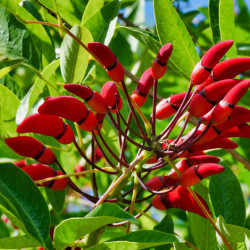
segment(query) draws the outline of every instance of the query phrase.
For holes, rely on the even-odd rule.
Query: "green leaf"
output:
[[[215,44],[221,41],[219,25],[219,1],[217,0],[209,0],[209,12],[210,24],[212,32],[213,42]]]
[[[129,249],[131,250],[144,249],[157,246],[178,242],[184,242],[184,240],[174,235],[165,233],[155,230],[142,230],[134,232],[133,232],[125,236],[119,237],[95,246],[86,249],[93,250],[107,250],[105,249],[114,250],[119,249],[124,250]]]
[[[173,234],[174,232],[174,225],[173,220],[171,215],[167,214],[161,221],[161,222],[154,227],[154,230],[156,230],[167,233]],[[168,245],[156,247],[155,250],[166,250],[171,249],[171,245],[169,243]]]
[[[17,60],[7,61],[9,63],[6,63],[6,66],[2,68],[1,66],[3,65],[3,62],[0,62],[0,69],[1,67],[0,74],[0,78],[4,77],[7,74],[12,70],[22,63],[25,60],[21,59],[15,59]]]
[[[102,216],[111,217],[115,217],[124,220],[128,220],[136,223],[137,221],[135,218],[128,213],[121,209],[118,205],[109,203],[104,203],[98,206],[87,214],[85,217],[85,218],[98,217]]]
[[[246,250],[250,250],[250,243],[249,239],[245,233],[245,248]]]
[[[2,129],[6,131],[7,135],[12,136],[16,136],[16,125],[15,120],[16,114],[18,107],[20,104],[20,100],[6,87],[0,84],[0,96],[1,110],[2,122],[1,122],[3,127]],[[3,138],[5,135],[2,131],[1,133]]]
[[[39,69],[39,63],[38,54],[34,45],[31,37],[28,31],[24,25],[17,21],[14,15],[13,15],[7,10],[0,6],[0,30],[2,31],[0,34],[0,53],[10,58],[15,59],[25,59],[26,63],[30,64]],[[5,38],[8,37],[8,39]]]
[[[60,67],[63,79],[67,83],[81,83],[85,74],[88,64],[89,60],[89,55],[87,51],[81,46],[72,38],[68,35],[66,35],[62,43],[60,51]],[[74,26],[71,31],[83,44],[87,44],[93,41],[91,34],[85,27]]]
[[[42,58],[43,66],[45,66],[51,62],[55,57],[55,53],[54,48],[48,34],[47,33],[42,25],[27,24],[26,27],[32,35],[32,40],[34,44],[38,51],[42,54]],[[20,6],[18,1],[0,0],[0,6],[4,7],[14,15],[15,15],[19,21],[21,17],[24,20],[29,20],[36,21],[36,19],[24,8]],[[30,53],[29,51],[26,52]]]
[[[229,40],[235,40],[235,29],[234,4],[233,0],[220,0],[219,7],[219,26],[220,30],[221,38],[222,41]],[[237,57],[237,53],[236,44],[235,42],[232,47],[230,49],[226,54],[228,58],[232,58]]]
[[[200,59],[194,45],[192,39],[185,26],[172,4],[171,0],[154,0],[154,11],[157,31],[162,45],[168,43],[172,43],[173,47],[173,52],[171,56],[171,59],[176,66],[182,71],[183,75],[189,78],[192,72],[194,67],[199,60]]]
[[[104,0],[89,0],[82,17],[81,24],[82,25],[83,25],[85,21],[97,12],[102,8],[104,4]]]
[[[24,236],[18,236],[6,238],[1,238],[0,241],[0,248],[3,249],[18,249],[32,247],[38,247],[41,245],[40,243],[36,241],[32,238],[26,235],[22,235]]]
[[[61,213],[64,206],[65,200],[66,191],[64,190],[53,190],[49,188],[45,188],[45,191],[49,201],[56,213],[59,214]]]
[[[250,44],[237,44],[237,51],[238,55],[250,56]]]
[[[23,99],[17,111],[16,118],[16,123],[19,124],[23,121],[30,110],[31,108],[37,100],[46,83],[44,80],[39,77],[38,76],[34,84],[29,90]],[[54,61],[43,70],[41,74],[43,78],[48,79],[51,77],[59,66],[60,62],[61,61],[58,60]]]
[[[113,35],[116,23],[117,17],[118,12],[120,7],[120,1],[116,0],[107,4],[93,15],[85,21],[82,25],[88,29],[91,33],[95,42],[96,41],[103,43],[107,45],[110,41]]]
[[[15,208],[19,218],[24,225],[28,233],[35,239],[43,245],[45,245],[47,241],[49,235],[50,225],[50,217],[47,205],[43,197],[38,189],[30,177],[24,172],[19,168],[12,164],[9,163],[5,164],[0,164],[0,194],[8,199]]]
[[[244,226],[245,218],[245,203],[242,191],[238,180],[231,170],[229,168],[225,162],[219,163],[225,167],[225,171],[217,175],[211,176],[209,190],[212,203],[214,210],[216,216],[222,215],[225,220],[227,224],[232,224],[240,226]]]
[[[228,224],[225,224],[223,218],[220,216],[217,220],[216,224],[217,226],[226,238],[233,249],[241,250],[245,250],[249,248],[246,247],[246,244],[248,244],[250,236],[250,230],[247,229],[242,227]],[[217,236],[218,246],[219,250],[226,250],[228,249],[223,242],[218,234],[215,236]]]

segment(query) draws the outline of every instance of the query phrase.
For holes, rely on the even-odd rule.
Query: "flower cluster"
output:
[[[36,133],[53,137],[60,143],[65,144],[73,143],[83,159],[94,169],[107,174],[116,175],[116,179],[101,198],[97,194],[93,196],[85,193],[70,180],[66,178],[43,182],[42,185],[57,190],[63,189],[68,185],[88,199],[98,205],[102,202],[115,202],[119,200],[125,203],[140,202],[154,197],[152,201],[146,210],[153,206],[158,209],[178,208],[195,213],[206,218],[211,214],[205,201],[195,192],[191,193],[190,188],[204,178],[224,171],[224,167],[218,164],[221,159],[205,154],[206,150],[215,148],[234,149],[238,145],[228,137],[249,137],[250,127],[247,123],[250,119],[250,110],[237,105],[250,86],[250,80],[232,79],[250,68],[250,57],[234,58],[219,62],[232,45],[234,41],[223,41],[211,47],[197,64],[192,72],[189,86],[187,92],[176,94],[162,100],[157,105],[157,87],[158,81],[165,73],[167,69],[167,63],[171,55],[173,48],[172,44],[166,44],[160,50],[151,67],[142,74],[134,91],[130,94],[124,81],[124,70],[120,62],[108,47],[98,42],[89,43],[87,49],[106,71],[112,81],[106,82],[99,93],[86,86],[75,84],[65,84],[64,88],[69,92],[78,97],[70,96],[47,97],[36,113],[29,116],[17,127],[17,133]],[[34,158],[40,164],[22,165],[22,169],[35,181],[66,174],[54,153],[37,140],[28,136],[19,136],[6,139],[6,144],[21,156]],[[64,120],[68,120],[76,123],[78,127],[92,135],[92,158],[88,157],[79,146],[77,140],[72,129]],[[104,119],[109,119],[116,130],[120,146],[120,154],[116,155],[102,136],[102,127]],[[139,108],[147,101],[151,88],[153,88],[153,95],[152,114],[149,121]],[[130,181],[131,171],[142,188],[137,194],[133,187],[126,191],[126,184]],[[131,144],[135,145],[138,149],[135,159],[129,163],[126,157],[126,148]],[[162,120],[174,116],[160,134],[156,134],[157,120]],[[120,95],[122,91],[130,110],[126,121],[120,111],[124,104]],[[164,167],[169,164],[173,169],[165,176],[155,176],[155,171]],[[185,120],[181,130],[176,138],[171,138],[171,133],[181,120]],[[186,132],[186,128],[191,117],[197,118],[195,127],[190,131]],[[97,161],[100,157],[104,157],[107,163],[112,169],[103,168],[98,165]],[[135,200],[131,201],[125,197],[135,191]],[[50,168],[51,163],[55,163],[59,166],[60,171]],[[137,125],[137,131],[132,128],[131,120]],[[148,191],[150,195],[146,196],[142,190]],[[115,159],[118,163],[114,164],[111,158]],[[143,164],[151,164],[146,169]],[[129,133],[133,134],[136,140],[131,137]],[[75,172],[80,172],[78,166]]]

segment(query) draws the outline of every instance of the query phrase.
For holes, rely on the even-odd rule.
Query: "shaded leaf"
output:
[[[212,32],[213,42],[215,44],[221,41],[219,25],[219,2],[221,1],[215,0],[210,0],[209,3],[209,12],[210,24]]]
[[[29,24],[30,25],[26,25],[26,27],[29,31],[32,36],[32,40],[34,44],[38,51],[42,54],[42,58],[43,66],[45,66],[51,62],[54,58],[55,57],[55,53],[54,48],[50,39],[43,26],[39,25]],[[6,0],[1,0],[0,2],[0,6],[4,7],[14,15],[15,15],[18,20],[21,18],[24,20],[29,20],[36,21],[36,19],[24,8],[19,5],[18,2]]]
[[[82,17],[81,24],[84,24],[85,21],[88,20],[88,19],[102,8],[104,4],[104,0],[89,0]]]
[[[234,174],[224,162],[219,163],[225,167],[225,171],[219,174],[211,176],[209,190],[211,199],[215,214],[217,216],[221,215],[225,220],[227,224],[232,224],[240,226],[244,226],[245,218],[245,203],[242,191],[238,180]]]
[[[12,70],[22,63],[25,60],[21,59],[17,59],[15,60],[0,62],[0,78],[4,77],[7,74]]]
[[[53,190],[49,188],[45,188],[45,191],[49,201],[56,213],[59,214],[61,213],[64,206],[65,200],[66,191],[64,190]]]

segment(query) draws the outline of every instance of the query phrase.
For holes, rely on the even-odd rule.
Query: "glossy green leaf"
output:
[[[196,50],[193,42],[191,37],[186,28],[180,17],[173,6],[171,0],[154,0],[154,11],[157,31],[161,42],[161,44],[172,43],[173,47],[173,51],[171,57],[170,57],[174,64],[182,71],[183,75],[189,78],[192,72],[194,67],[199,60],[200,59]]]
[[[244,250],[249,249],[246,246],[247,243],[248,245],[247,240],[249,243],[250,235],[250,230],[247,229],[239,226],[227,224],[225,224],[224,219],[220,216],[217,220],[216,224],[220,230],[226,238],[233,249],[242,250]],[[218,234],[217,235],[218,249],[221,250],[226,250],[228,249],[223,242]]]
[[[12,70],[22,63],[25,60],[21,59],[15,59],[17,60],[7,61],[8,62],[5,67],[2,68],[1,65],[2,67],[3,63],[0,63],[0,78],[4,77],[7,74]]]
[[[120,1],[116,0],[109,3],[108,3],[102,8],[85,21],[85,22],[81,24],[88,29],[91,33],[95,42],[96,41],[103,43],[107,45],[110,41],[113,35],[116,23],[117,17],[118,12],[120,7]]]
[[[39,25],[30,24],[25,26],[28,29],[32,36],[32,42],[33,40],[35,46],[39,51],[42,55],[42,61],[44,66],[45,66],[51,62],[54,58],[55,57],[55,53],[54,48],[50,39],[43,26]],[[18,1],[0,0],[0,6],[4,7],[14,15],[15,15],[18,20],[21,18],[24,20],[29,20],[36,21],[36,19],[26,10],[20,6]]]
[[[104,4],[104,0],[89,0],[82,17],[81,24],[84,24],[85,21],[97,12],[102,8]]]
[[[228,40],[235,40],[235,29],[234,4],[233,0],[220,0],[219,7],[219,24],[221,40],[223,41]],[[237,57],[237,53],[236,44],[235,42],[232,47],[230,49],[226,54],[227,58],[232,58]]]
[[[32,238],[26,235],[22,235],[24,236],[18,236],[6,238],[1,238],[0,241],[0,248],[3,249],[18,249],[32,247],[38,247],[42,244],[36,241]]]
[[[16,123],[19,124],[23,121],[30,110],[31,108],[37,100],[46,83],[41,77],[37,77],[37,78],[34,84],[29,90],[22,101],[21,104],[18,109],[16,116]],[[48,80],[59,66],[60,62],[61,61],[57,60],[55,61],[54,61],[43,70],[41,74],[42,77]]]
[[[54,235],[54,240],[55,248],[58,250],[62,249],[73,242],[89,233],[94,231],[108,224],[119,222],[126,220],[128,220],[132,222],[137,221],[131,215],[125,212],[120,208],[116,205],[110,204],[103,204],[97,207],[92,211],[84,218],[74,218],[68,219],[63,221],[56,227]],[[74,230],[71,229],[74,228]]]
[[[128,213],[126,212],[117,205],[116,204],[108,203],[104,203],[98,206],[87,214],[85,217],[85,218],[98,217],[102,216],[111,217],[115,217],[124,220],[128,220],[136,223],[137,221],[135,218]]]
[[[18,107],[20,104],[20,100],[6,87],[0,84],[0,95],[1,111],[3,131],[4,129],[8,135],[4,135],[1,131],[2,135],[2,137],[5,136],[9,135],[10,136],[14,136],[17,134],[16,131],[16,125],[15,120],[16,114]],[[11,102],[11,106],[10,104]]]
[[[15,208],[19,218],[21,220],[30,236],[31,236],[43,245],[45,245],[47,241],[49,235],[50,223],[50,217],[47,205],[43,197],[38,189],[34,183],[28,175],[19,168],[12,164],[9,163],[5,164],[0,164],[0,193],[3,197],[7,197],[8,201],[12,203]]]
[[[56,213],[59,214],[62,212],[64,205],[65,201],[66,191],[64,190],[53,190],[49,188],[45,188],[45,191],[49,201]]]
[[[246,56],[250,56],[250,44],[237,44],[237,54],[240,55]]]
[[[232,224],[240,226],[244,226],[245,218],[245,203],[242,191],[238,180],[231,170],[229,168],[225,162],[219,163],[225,167],[225,171],[219,174],[211,176],[210,184],[209,188],[210,194],[211,199],[214,210],[216,216],[222,215],[225,220],[227,224]]]
[[[72,38],[68,35],[66,35],[62,43],[60,51],[60,67],[63,79],[64,79],[65,83],[81,83],[86,72],[89,60],[89,53]],[[82,43],[86,45],[90,42],[94,42],[90,32],[86,28],[78,26],[74,26],[71,31]]]
[[[221,41],[221,38],[219,24],[219,1],[217,0],[209,0],[209,12],[210,24],[212,32],[213,42],[215,44]]]
[[[109,249],[112,250],[120,249],[123,250],[128,249],[133,250],[150,248],[154,247],[171,243],[180,242],[184,242],[184,240],[172,234],[169,234],[165,233],[155,230],[140,230],[118,238],[112,239],[107,242],[88,248],[90,250],[94,249],[99,250]]]

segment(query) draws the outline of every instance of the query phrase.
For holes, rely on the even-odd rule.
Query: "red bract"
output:
[[[211,163],[206,163],[204,164],[197,165],[189,168],[182,174],[179,181],[179,185],[183,186],[184,187],[188,187],[196,184],[200,182],[202,179],[212,175],[220,173],[224,171],[225,170],[223,166],[217,164]]]
[[[5,139],[6,144],[13,150],[21,156],[34,158],[36,160],[41,163],[47,164],[51,164],[56,161],[56,158],[54,154],[50,149],[45,147],[42,143],[34,138],[26,136],[20,136],[18,137],[14,137]]]
[[[108,112],[108,108],[106,103],[102,96],[97,92],[92,90],[89,88],[88,87],[77,84],[65,84],[64,87],[65,89],[74,94],[78,96],[84,100],[92,109],[98,113],[106,113]]]
[[[57,139],[60,143],[64,144],[68,144],[74,141],[74,134],[72,130],[68,124],[64,123],[62,119],[60,117],[52,115],[34,114],[29,116],[17,127],[17,132],[20,133],[29,133],[31,132],[49,136],[51,136]]]
[[[227,130],[223,132],[219,135],[219,138],[236,137],[239,137],[250,138],[250,125],[249,125],[246,123],[239,125]]]
[[[204,87],[216,81],[220,81],[221,80],[234,78],[236,76],[250,69],[250,57],[241,57],[237,58],[234,58],[223,61],[217,64],[208,78],[205,83],[204,83],[198,87],[198,91],[199,91]]]
[[[100,114],[98,113],[95,115],[97,120],[99,132],[102,128],[104,119],[106,114]]]
[[[91,42],[93,43],[88,43],[88,48],[100,61],[105,67],[108,74],[112,81],[118,82],[123,81],[124,77],[124,71],[122,66],[119,61],[111,50],[105,45],[98,42]]]
[[[233,41],[231,40],[227,40],[229,41],[223,41],[217,44],[216,44],[207,51],[202,58],[196,65],[191,75],[191,83],[195,85],[198,85],[204,82],[209,76],[212,70],[215,66],[225,54],[231,47],[233,45]]]
[[[76,122],[79,126],[82,129],[86,131],[92,131],[96,129],[97,125],[97,121],[95,116],[92,111],[87,108],[86,107],[81,101],[73,97],[67,96],[62,96],[58,97],[54,97],[46,99],[46,101],[39,107],[38,112],[42,114],[56,115],[69,120]]]
[[[24,166],[28,165],[26,161],[27,160],[22,160],[12,163],[14,164],[20,168],[24,167]]]
[[[118,106],[119,111],[122,107],[122,100],[119,94],[117,86],[114,82],[110,81],[107,81],[103,86],[100,93],[104,100],[111,110],[112,113],[116,113],[117,111],[117,107]],[[116,106],[116,101],[117,103],[118,104]]]
[[[154,83],[154,79],[152,75],[152,69],[150,68],[143,73],[136,88],[132,94],[131,97],[137,104],[139,107],[143,105],[146,101],[149,90],[151,89]]]
[[[187,188],[181,186],[170,192],[162,195],[158,195],[153,199],[152,203],[154,207],[160,210],[165,210],[171,208],[178,208],[187,211],[195,213],[205,218],[206,218],[205,214],[204,213],[198,204],[195,200],[190,193]],[[205,201],[197,194],[196,194],[201,202],[208,212],[210,215],[211,213]]]
[[[52,168],[46,165],[42,164],[32,164],[22,168],[23,172],[24,171],[35,181],[41,180],[46,178],[53,177],[61,175],[63,175],[60,171],[52,169]],[[59,179],[51,181],[45,182],[42,185],[38,184],[38,186],[46,186],[54,190],[62,190],[66,188],[68,184],[68,179],[66,178],[62,178],[64,179]]]
[[[226,79],[228,80],[224,80],[213,83],[210,85],[204,88],[194,96],[190,103],[188,110],[191,116],[196,117],[200,117],[205,114],[210,110],[212,109],[214,105],[218,103],[227,93],[228,91],[240,82],[241,82],[241,80],[231,79]]]
[[[167,67],[167,62],[172,52],[173,48],[173,47],[171,43],[167,43],[169,44],[166,44],[160,49],[158,54],[153,63],[152,68],[152,75],[154,78],[155,79],[159,79],[165,74]]]

